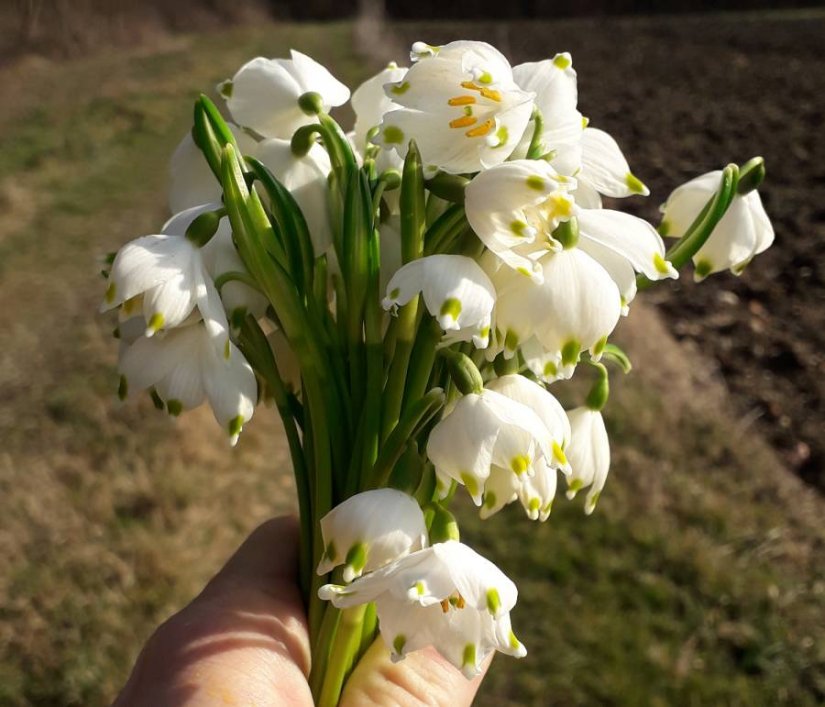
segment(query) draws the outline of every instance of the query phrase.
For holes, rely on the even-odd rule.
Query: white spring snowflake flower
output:
[[[214,279],[228,272],[236,272],[247,273],[246,268],[232,240],[232,233],[228,217],[222,217],[214,236],[201,249],[204,266],[210,276]],[[239,313],[248,312],[259,318],[265,313],[269,301],[257,290],[242,282],[230,281],[223,285],[220,296],[228,315],[231,319]],[[195,206],[173,216],[164,226],[162,230],[165,235],[185,236],[186,230],[199,215],[220,209],[222,205],[213,203]]]
[[[100,311],[110,310],[141,295],[147,337],[152,337],[157,331],[172,329],[184,323],[197,308],[216,347],[228,359],[230,352],[227,321],[222,302],[206,266],[203,249],[187,237],[163,233],[141,237],[128,243],[119,250],[113,261],[107,281],[107,287]]]
[[[427,445],[427,455],[435,467],[440,495],[446,495],[452,480],[464,485],[476,505],[499,508],[512,500],[517,491],[520,475],[532,476],[540,459],[552,466],[559,455],[554,454],[554,438],[537,413],[528,406],[494,390],[486,389],[478,394],[473,393],[462,396],[454,407],[432,430]]]
[[[385,114],[375,142],[387,148],[394,148],[403,156],[410,140],[415,138],[425,167],[436,167],[450,173],[474,172],[502,162],[508,158],[517,145],[529,120],[533,106],[533,94],[520,89],[513,80],[511,67],[505,57],[493,47],[483,42],[459,41],[438,47],[415,43],[412,57],[415,63],[400,81],[386,84],[387,97],[402,107]]]
[[[726,212],[708,239],[693,257],[696,279],[701,280],[711,274],[727,269],[736,275],[740,275],[753,258],[771,246],[774,240],[774,230],[757,191],[753,190],[744,195],[736,194]],[[716,170],[700,176],[678,187],[661,207],[663,218],[660,230],[664,235],[679,238],[686,232],[706,204],[718,190],[723,172]]]
[[[514,79],[520,87],[536,94],[535,103],[543,117],[543,129],[540,137],[542,148],[547,159],[559,174],[577,177],[576,200],[582,206],[589,208],[601,208],[601,195],[619,198],[634,195],[649,195],[649,190],[632,172],[615,139],[602,130],[590,127],[577,108],[577,77],[571,55],[565,52],[546,60],[521,64],[513,68]],[[523,137],[521,151],[525,152],[532,135],[532,123]]]
[[[492,651],[497,651],[517,657],[526,656],[526,650],[512,630],[509,614],[517,600],[517,587],[498,567],[462,543],[453,541],[437,544],[406,556],[379,570],[365,575],[348,585],[326,585],[319,590],[319,596],[341,609],[375,601],[381,634],[395,662],[409,653],[431,645],[469,679],[479,674],[483,662]]]
[[[585,502],[585,513],[589,515],[593,512],[607,478],[610,464],[610,451],[608,437],[601,411],[582,406],[568,412],[572,432],[570,444],[566,450],[572,471],[567,480],[567,497],[571,499],[583,488],[590,487]]]
[[[427,545],[427,532],[423,513],[415,499],[399,490],[388,488],[381,488],[367,491],[352,496],[334,508],[320,520],[320,524],[325,551],[317,570],[319,575],[325,574],[341,564],[345,565],[343,574],[344,582],[351,582],[363,573],[371,572],[411,552],[421,549]]]
[[[254,131],[264,137],[290,138],[299,127],[316,122],[315,116],[307,115],[299,105],[299,99],[304,93],[312,92],[320,94],[324,111],[342,105],[350,99],[349,89],[339,81],[323,66],[309,57],[292,49],[290,59],[257,57],[243,65],[231,80],[222,83],[218,88],[235,122]]]
[[[578,222],[582,249],[591,243],[609,250],[628,261],[634,269],[655,280],[678,275],[666,260],[663,241],[655,229],[642,219],[615,210],[580,208],[573,193],[576,182],[557,173],[547,162],[540,160],[515,160],[479,173],[467,187],[465,207],[468,221],[483,243],[509,266],[530,274],[536,280],[540,282],[542,275],[541,257],[549,251],[559,251],[563,246],[552,235],[559,224],[575,217]]]
[[[174,416],[200,405],[207,399],[218,422],[228,435],[231,445],[235,444],[244,424],[251,419],[257,397],[257,384],[254,372],[239,350],[227,340],[229,354],[226,358],[215,349],[211,336],[201,321],[150,337],[142,336],[121,351],[118,367],[121,377],[120,395],[141,390],[154,389],[164,403],[168,412]]]
[[[387,295],[382,302],[384,309],[393,310],[407,303],[421,291],[427,309],[437,320],[442,329],[447,332],[449,341],[472,341],[478,349],[488,346],[492,311],[495,304],[496,294],[490,279],[473,259],[465,256],[440,254],[417,259],[405,264],[393,275],[387,286]]]

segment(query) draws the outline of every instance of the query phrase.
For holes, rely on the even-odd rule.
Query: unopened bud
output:
[[[483,388],[483,380],[478,369],[470,358],[465,354],[447,349],[443,349],[439,352],[447,361],[449,371],[453,382],[462,394],[466,395],[473,393],[478,394],[482,392]]]
[[[319,130],[318,124],[311,124],[300,127],[293,135],[290,143],[292,154],[299,158],[306,156],[310,150],[316,143],[315,135]]]
[[[432,194],[452,203],[463,204],[465,200],[465,190],[470,181],[465,177],[441,172],[425,182],[426,187]]]

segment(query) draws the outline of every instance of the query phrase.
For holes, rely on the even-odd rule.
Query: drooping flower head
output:
[[[344,580],[350,582],[363,573],[375,570],[413,551],[419,550],[427,545],[427,533],[423,514],[417,502],[407,494],[393,488],[379,488],[356,494],[334,508],[320,520],[320,525],[325,551],[317,570],[318,574],[325,574],[340,564],[344,564]]]
[[[404,154],[411,139],[416,139],[425,167],[435,167],[450,173],[473,172],[503,162],[515,149],[529,120],[533,105],[533,94],[520,89],[513,80],[512,69],[504,56],[489,44],[471,41],[457,41],[437,48],[420,42],[413,45],[411,57],[415,63],[401,80],[386,85],[387,96],[402,108],[386,112],[375,142]]]
[[[740,274],[752,259],[772,245],[774,238],[774,230],[757,191],[753,190],[745,194],[736,194],[726,212],[708,239],[693,257],[696,279],[701,280],[711,274],[727,269],[736,275]],[[660,230],[664,235],[679,238],[684,235],[703,208],[719,188],[722,172],[717,170],[698,177],[677,188],[662,206],[663,218]]]
[[[316,120],[314,116],[306,114],[299,105],[299,99],[304,93],[313,92],[319,94],[325,111],[345,103],[350,97],[349,89],[339,81],[323,66],[309,57],[292,49],[290,59],[270,59],[258,57],[248,62],[238,70],[232,79],[221,84],[219,89],[235,122],[254,131],[264,137],[291,138],[295,130]]]
[[[494,564],[460,542],[450,541],[437,544],[406,556],[347,585],[324,585],[318,595],[341,609],[375,601],[380,631],[396,662],[409,653],[431,645],[469,679],[478,674],[486,657],[495,650],[517,657],[525,656],[527,651],[512,631],[509,613],[517,601],[517,587]]]

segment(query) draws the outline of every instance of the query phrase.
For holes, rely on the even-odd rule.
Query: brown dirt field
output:
[[[622,205],[657,223],[657,209],[673,188],[695,175],[761,154],[766,158],[768,178],[760,193],[776,229],[776,245],[753,263],[739,280],[728,274],[714,276],[697,287],[689,276],[647,292],[645,298],[658,304],[670,331],[697,351],[697,365],[713,365],[724,378],[739,415],[753,423],[752,431],[767,438],[779,451],[785,464],[814,486],[825,490],[825,271],[825,139],[821,130],[825,121],[825,16],[815,12],[780,18],[754,14],[637,19],[581,19],[549,23],[397,25],[404,43],[418,38],[435,44],[466,36],[493,42],[515,63],[570,50],[579,76],[580,107],[593,124],[615,135],[635,171],[651,189],[651,197]]]

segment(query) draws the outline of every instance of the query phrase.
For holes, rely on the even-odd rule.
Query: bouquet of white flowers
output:
[[[642,219],[602,206],[602,199],[649,194],[609,134],[590,125],[577,109],[577,81],[570,54],[515,66],[486,42],[458,41],[443,46],[413,44],[410,69],[392,64],[353,91],[354,131],[346,134],[327,111],[350,100],[350,91],[325,68],[296,50],[289,59],[253,59],[219,87],[232,123],[204,95],[195,103],[194,126],[172,156],[170,204],[174,215],[159,231],[127,243],[108,262],[104,309],[118,309],[120,396],[147,390],[158,407],[175,416],[206,401],[233,445],[259,402],[274,401],[283,421],[296,479],[301,525],[300,577],[308,611],[313,660],[310,683],[318,704],[335,705],[353,667],[379,632],[394,660],[430,644],[470,678],[493,650],[519,657],[527,652],[510,625],[517,586],[493,564],[462,543],[449,502],[462,486],[486,518],[517,501],[531,520],[547,520],[562,476],[568,500],[585,488],[584,513],[592,514],[607,479],[611,453],[601,411],[608,400],[608,364],[629,372],[629,357],[608,339],[639,290],[671,277],[692,258],[697,279],[727,268],[738,274],[774,237],[756,189],[765,177],[761,157],[702,176],[676,189],[666,202],[658,230]],[[582,406],[566,411],[546,386],[572,376],[581,363],[593,381]],[[667,250],[661,236],[678,239]]]

